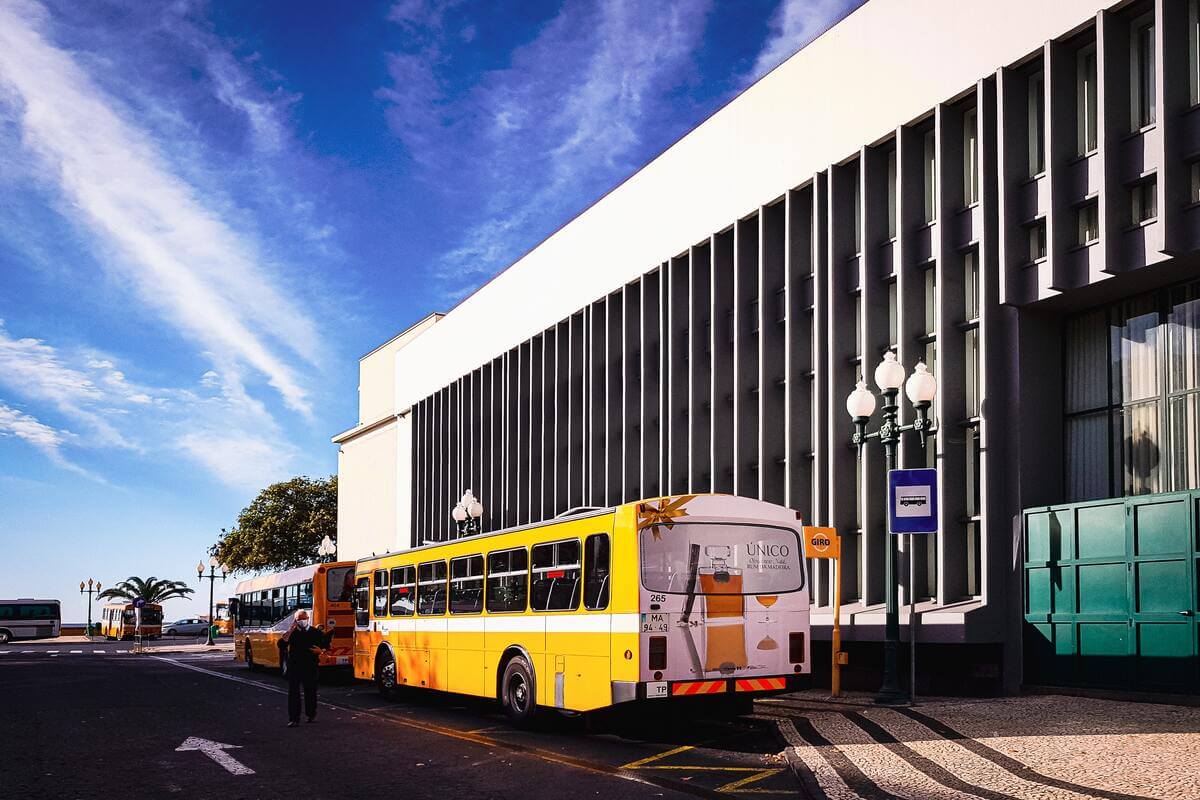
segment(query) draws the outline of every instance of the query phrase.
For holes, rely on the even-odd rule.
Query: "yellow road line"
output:
[[[644,758],[622,765],[621,769],[639,769],[645,765],[666,757],[682,752],[694,749],[694,746],[687,745],[674,748],[661,753]]]
[[[748,776],[742,779],[717,787],[716,791],[721,792],[738,792],[775,793],[776,790],[764,790],[760,788],[747,790],[742,788],[748,785],[776,775],[783,771],[781,768],[771,768],[769,769],[760,770],[754,775]]]

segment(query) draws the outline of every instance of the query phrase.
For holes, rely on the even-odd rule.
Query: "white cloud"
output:
[[[232,488],[256,491],[271,483],[290,476],[289,466],[294,455],[289,448],[281,447],[279,443],[244,432],[232,432],[212,429],[188,433],[178,438],[175,443],[187,455],[200,464],[221,481]]]
[[[124,118],[120,106],[91,80],[71,55],[50,43],[45,32],[49,19],[42,7],[28,0],[10,0],[0,5],[0,99],[19,120],[23,144],[62,194],[65,209],[94,234],[96,249],[109,256],[108,266],[118,278],[134,287],[143,301],[183,335],[195,341],[222,363],[244,366],[265,377],[290,408],[311,417],[310,401],[295,367],[279,351],[310,362],[321,349],[315,322],[282,287],[282,281],[263,263],[255,243],[237,232],[190,184],[173,171],[151,137]],[[240,97],[233,88],[226,95],[227,101]]]
[[[87,472],[67,459],[62,452],[63,446],[77,438],[69,431],[55,429],[41,422],[33,416],[0,402],[0,437],[13,436],[26,442],[44,454],[55,464],[78,474],[88,476]]]
[[[849,9],[861,5],[864,0],[781,0],[769,24],[770,33],[757,55],[749,80],[756,80],[769,72],[818,36],[843,17]]]
[[[693,57],[699,46],[711,5],[710,0],[687,0],[650,8],[635,0],[615,0],[599,4],[568,0],[552,20],[541,26],[536,37],[513,52],[505,68],[483,73],[475,86],[449,97],[438,74],[450,64],[443,54],[443,43],[462,38],[463,30],[448,15],[454,4],[406,0],[393,6],[391,17],[403,34],[403,50],[389,55],[388,67],[393,83],[378,94],[390,103],[388,122],[418,163],[436,169],[438,183],[485,198],[480,223],[466,228],[459,242],[443,257],[438,273],[451,283],[450,297],[469,291],[479,279],[506,265],[553,224],[579,211],[578,200],[610,187],[614,179],[635,168],[644,130],[656,125],[667,95],[694,74]],[[467,176],[447,175],[460,160]]]

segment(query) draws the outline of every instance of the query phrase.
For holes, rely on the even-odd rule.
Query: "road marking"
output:
[[[53,655],[57,655],[60,651],[56,650],[49,650],[44,652]]]
[[[32,654],[37,652],[39,651],[33,650],[24,650],[20,652],[23,654]]]
[[[795,791],[757,788],[743,788],[752,784],[783,772],[782,768],[770,768],[758,770],[757,774],[751,775],[717,787],[716,791],[727,793],[783,794],[795,796]]]
[[[462,740],[486,747],[500,748],[541,760],[637,783],[663,788],[706,798],[715,798],[723,800],[726,796],[708,789],[665,778],[641,776],[622,768],[591,762],[540,748],[491,738],[469,732],[381,713],[373,709],[355,708],[321,700],[319,705],[354,715],[370,716],[393,724],[451,738]],[[286,689],[227,674],[163,656],[150,655],[149,658],[201,673],[283,695],[288,693]]]
[[[129,652],[127,649],[118,649],[114,651],[119,654],[125,654]]]
[[[92,651],[95,654],[105,654],[108,652],[105,650],[97,649]]]
[[[240,746],[216,742],[196,737],[188,737],[176,750],[177,752],[184,751],[199,751],[234,775],[244,775],[255,774],[254,770],[242,764],[225,751],[229,749],[240,749]]]
[[[82,654],[83,650],[70,650],[69,653],[72,654]]]

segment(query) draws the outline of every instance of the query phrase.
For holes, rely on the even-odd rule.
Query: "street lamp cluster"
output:
[[[910,432],[918,434],[920,445],[924,450],[926,438],[934,433],[930,409],[937,392],[937,381],[923,362],[919,362],[906,382],[906,370],[889,349],[874,371],[874,379],[883,397],[882,422],[879,430],[868,433],[865,428],[876,409],[876,397],[861,379],[846,400],[846,408],[856,428],[851,441],[857,446],[859,459],[867,441],[878,441],[884,448],[886,467],[889,471],[897,468],[898,447],[902,434]],[[889,531],[885,547],[885,593],[884,670],[883,684],[876,698],[879,703],[897,703],[905,700],[898,673],[899,627],[898,584],[897,579],[895,538]],[[916,411],[916,420],[907,426],[898,424],[898,397],[901,386]]]
[[[219,563],[215,556],[209,559],[209,573],[205,575],[205,565],[203,561],[197,564],[198,579],[202,580],[208,579],[210,583],[209,612],[208,616],[207,637],[206,645],[210,646],[214,645],[213,629],[215,622],[213,615],[214,611],[214,599],[213,595],[215,580],[219,579],[223,580],[227,577],[228,569]],[[220,575],[216,574],[220,566]]]
[[[459,536],[475,534],[481,532],[482,518],[485,509],[482,504],[474,495],[471,489],[466,489],[459,502],[452,509],[451,514]]]

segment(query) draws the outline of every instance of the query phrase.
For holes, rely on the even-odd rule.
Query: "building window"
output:
[[[895,147],[888,152],[887,159],[887,199],[888,227],[887,234],[889,239],[894,239],[897,234],[897,156]]]
[[[1200,488],[1200,282],[1193,282],[1074,316],[1066,321],[1064,378],[1066,488],[1069,501]]]
[[[938,306],[937,301],[936,269],[934,265],[930,265],[924,270],[925,298],[925,329],[927,337],[936,335]]]
[[[861,170],[856,170],[854,175],[853,190],[853,225],[854,247],[855,253],[862,253],[862,197],[861,192],[862,174]]]
[[[1099,239],[1099,230],[1098,226],[1099,218],[1097,201],[1093,200],[1077,208],[1077,244],[1084,246]]]
[[[979,301],[980,292],[979,281],[978,255],[976,249],[971,249],[964,254],[964,312],[966,321],[970,322],[978,319],[980,306]]]
[[[1190,164],[1190,201],[1193,203],[1200,203],[1200,161],[1195,161]]]
[[[1097,148],[1097,132],[1098,120],[1097,105],[1098,101],[1097,86],[1097,60],[1095,46],[1089,46],[1079,51],[1077,59],[1077,151],[1081,155],[1091,152]]]
[[[1045,102],[1044,73],[1038,71],[1029,76],[1027,87],[1028,151],[1028,172],[1031,177],[1041,174],[1044,170]]]
[[[1189,9],[1188,37],[1189,43],[1189,72],[1190,100],[1193,105],[1200,104],[1200,0],[1190,0]]]
[[[936,143],[935,131],[931,129],[924,134],[923,141],[924,207],[924,220],[926,224],[934,222],[936,218],[937,184]]]
[[[898,345],[898,289],[896,280],[892,279],[888,284],[888,339],[889,347],[895,349]]]
[[[1029,248],[1029,259],[1030,263],[1039,261],[1047,257],[1046,228],[1046,222],[1045,217],[1037,220],[1028,226]]]
[[[1157,215],[1157,180],[1152,178],[1136,184],[1130,189],[1131,224],[1136,226],[1155,219]]]
[[[1154,124],[1156,119],[1156,108],[1155,104],[1156,84],[1155,26],[1152,13],[1136,20],[1131,29],[1131,119],[1135,130]]]
[[[973,108],[964,113],[963,130],[963,164],[964,206],[969,206],[977,202],[979,198],[979,164],[977,110]]]

